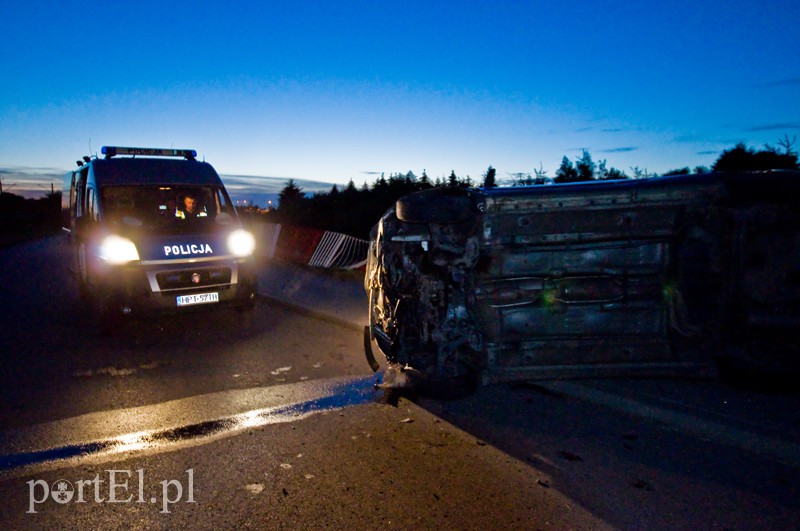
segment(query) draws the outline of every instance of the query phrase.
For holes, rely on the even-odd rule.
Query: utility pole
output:
[[[0,194],[4,193],[2,177],[0,177]],[[9,189],[14,187],[18,183],[13,183],[9,186],[6,186],[5,190],[7,191]]]

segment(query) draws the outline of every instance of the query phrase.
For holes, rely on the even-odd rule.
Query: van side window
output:
[[[86,216],[88,220],[95,221],[98,219],[96,207],[96,197],[94,188],[87,188],[87,205]]]
[[[74,208],[76,217],[81,217],[85,215],[86,205],[86,182],[88,174],[88,169],[81,171],[77,177],[76,188],[75,206]]]
[[[69,200],[70,210],[70,214],[71,218],[75,218],[77,214],[76,211],[77,210],[76,197],[77,190],[76,189],[76,174],[74,172],[71,179],[70,196]]]
[[[80,218],[84,215],[85,209],[84,205],[85,197],[85,190],[83,187],[84,182],[79,179],[77,188],[75,204],[75,213],[76,217]]]

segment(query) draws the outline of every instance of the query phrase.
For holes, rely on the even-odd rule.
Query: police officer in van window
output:
[[[185,195],[183,201],[183,208],[176,209],[175,216],[182,219],[197,217],[206,217],[207,213],[199,205],[196,194],[190,192]]]

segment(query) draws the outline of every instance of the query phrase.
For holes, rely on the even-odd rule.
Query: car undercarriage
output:
[[[797,332],[800,328],[799,175],[795,172],[763,172],[751,174],[707,174],[653,179],[494,189],[435,188],[400,198],[373,229],[365,281],[369,302],[369,336],[385,355],[391,371],[405,373],[433,393],[469,392],[475,385],[542,378],[638,375],[659,376],[713,376],[720,363],[737,363],[777,371],[798,369]]]

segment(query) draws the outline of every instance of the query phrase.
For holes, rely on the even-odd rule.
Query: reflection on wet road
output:
[[[169,445],[204,440],[209,441],[250,428],[299,420],[320,412],[340,409],[373,401],[380,396],[375,387],[375,377],[369,377],[329,383],[317,382],[315,387],[326,394],[301,402],[253,410],[238,414],[168,429],[131,433],[100,441],[92,441],[46,449],[4,455],[0,455],[0,472],[25,466],[86,456],[156,449]]]

